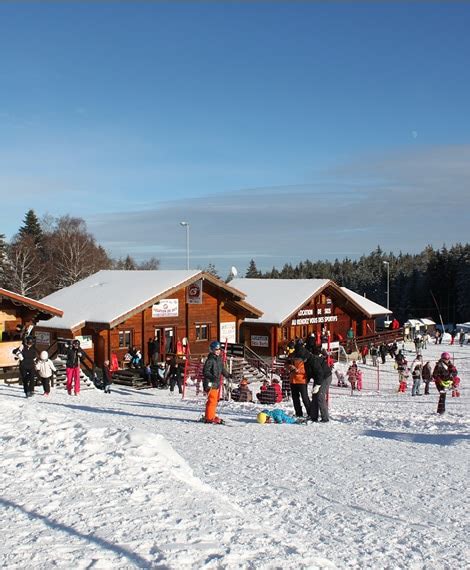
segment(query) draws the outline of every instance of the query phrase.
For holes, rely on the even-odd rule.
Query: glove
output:
[[[316,394],[320,391],[321,385],[316,385],[313,387],[312,394]]]

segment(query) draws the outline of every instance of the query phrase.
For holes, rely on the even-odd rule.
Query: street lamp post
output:
[[[183,228],[184,226],[186,230],[186,269],[189,270],[189,223],[185,221],[181,221],[180,224]]]
[[[389,265],[390,265],[389,261],[383,261],[387,268],[387,310],[389,310],[389,295],[390,291],[389,286]],[[387,318],[389,318],[388,316]]]

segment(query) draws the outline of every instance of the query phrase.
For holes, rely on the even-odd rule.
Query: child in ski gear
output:
[[[337,386],[340,387],[347,387],[347,384],[344,371],[339,367],[335,364],[333,368],[336,377],[337,379]]]
[[[129,354],[131,355],[130,366],[136,368],[140,368],[142,363],[142,355],[141,350],[134,346],[130,351],[129,349]]]
[[[366,365],[367,357],[369,350],[368,345],[365,344],[361,349],[361,352],[362,362],[365,366]]]
[[[81,369],[80,365],[86,355],[80,346],[80,342],[78,339],[74,339],[71,345],[66,352],[66,386],[68,394],[72,395],[72,384],[74,388],[74,394],[77,396],[80,392],[80,375]]]
[[[280,409],[269,410],[265,409],[257,415],[257,422],[261,424],[269,423],[284,424],[291,424],[302,423],[297,419],[287,414],[287,413]]]
[[[36,364],[36,370],[41,381],[43,386],[45,396],[48,396],[50,393],[51,382],[54,377],[57,370],[54,364],[50,359],[47,351],[43,351],[40,353],[40,357]]]
[[[253,398],[251,390],[248,387],[248,380],[244,377],[240,382],[239,387],[234,389],[232,392],[232,400],[240,402],[252,402]]]
[[[456,368],[451,361],[451,355],[447,352],[443,352],[440,359],[436,364],[433,373],[433,378],[440,395],[438,403],[437,413],[442,415],[445,411],[446,395],[448,390],[452,390],[452,396],[460,396],[459,388],[460,382]]]
[[[182,384],[183,364],[174,356],[170,361],[168,375],[170,388],[170,392],[173,393],[176,384],[178,387],[178,392],[182,395]]]
[[[412,396],[421,395],[420,391],[422,376],[423,366],[423,362],[422,357],[419,353],[416,358],[413,362],[411,366],[411,374],[413,379],[412,392]]]
[[[225,367],[221,355],[221,346],[219,341],[213,341],[210,345],[210,351],[203,368],[203,385],[204,391],[207,395],[207,399],[204,418],[206,423],[221,423],[221,420],[216,415],[219,396],[220,381],[221,377],[230,378],[231,376]]]
[[[110,369],[110,362],[109,360],[105,360],[103,366],[103,385],[104,393],[111,393],[112,375],[112,373]]]
[[[35,379],[35,365],[37,353],[34,343],[34,338],[31,336],[26,336],[23,341],[23,344],[19,347],[13,350],[15,357],[19,362],[20,379],[23,384],[24,393],[26,397],[30,397],[34,395]]]
[[[355,390],[362,391],[362,371],[358,369],[357,364],[354,359],[347,371],[347,375],[351,386],[351,390]]]
[[[398,391],[400,393],[405,393],[407,389],[407,381],[409,374],[408,363],[401,349],[395,357],[396,367],[397,367],[399,384]]]

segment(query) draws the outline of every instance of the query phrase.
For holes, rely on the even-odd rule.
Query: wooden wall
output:
[[[152,317],[152,306],[130,317],[112,329],[84,328],[68,334],[69,337],[81,335],[91,335],[93,340],[93,348],[86,351],[92,360],[96,361],[97,366],[101,366],[104,359],[110,359],[112,353],[116,354],[121,363],[129,347],[119,347],[119,331],[131,331],[132,337],[132,344],[142,351],[146,363],[148,359],[148,342],[155,337],[155,329],[161,329],[163,334],[165,328],[171,328],[173,333],[173,341],[172,352],[176,351],[176,343],[186,337],[189,341],[190,349],[192,354],[206,354],[209,349],[209,345],[212,340],[219,339],[220,322],[233,322],[237,324],[241,321],[241,317],[223,306],[222,291],[208,282],[204,280],[202,303],[187,305],[186,300],[186,288],[182,289],[169,298],[178,299],[178,317]],[[209,340],[196,340],[196,325],[207,324],[209,328]],[[58,337],[66,337],[65,331],[52,330],[43,327],[35,330],[51,332],[51,343]]]

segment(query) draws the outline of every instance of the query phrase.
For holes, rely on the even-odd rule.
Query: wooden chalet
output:
[[[187,339],[191,354],[207,354],[211,340],[218,339],[239,342],[240,325],[247,317],[255,320],[261,316],[262,312],[245,301],[245,294],[208,273],[196,270],[177,270],[131,271],[103,270],[71,286],[58,291],[43,299],[43,303],[53,303],[61,306],[64,312],[62,319],[54,318],[49,322],[41,321],[35,329],[38,345],[49,346],[60,338],[79,338],[81,345],[91,359],[99,366],[114,353],[120,363],[131,346],[141,350],[145,362],[149,361],[149,341],[155,338],[158,345],[159,360],[163,360],[167,354],[176,353],[179,345]]]
[[[327,279],[254,279],[242,278],[231,281],[230,285],[244,292],[248,302],[263,310],[263,316],[258,319],[247,318],[241,326],[240,340],[260,355],[274,357],[283,352],[289,341],[314,335],[321,339],[322,333],[329,333],[330,341],[335,342],[346,341],[347,331],[352,328],[356,337],[365,336],[376,332],[375,318],[391,314],[389,310]]]
[[[0,287],[0,367],[16,366],[18,364],[13,357],[12,350],[19,346],[22,334],[29,327],[36,324],[39,320],[44,321],[53,318],[59,320],[64,312],[44,302],[40,302]]]

